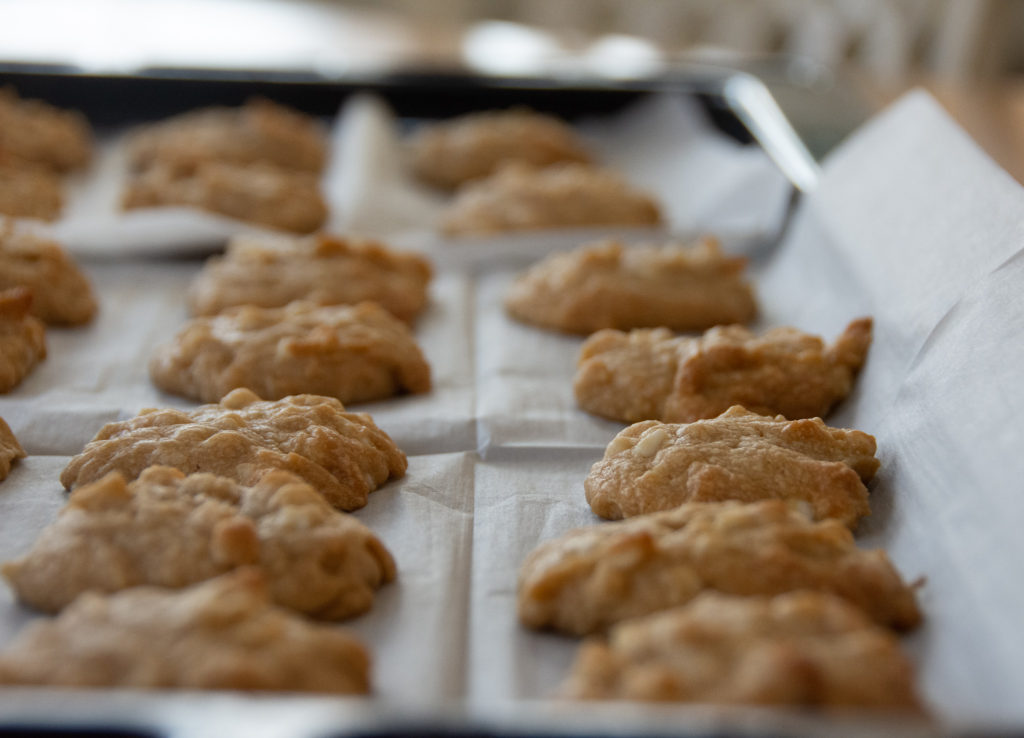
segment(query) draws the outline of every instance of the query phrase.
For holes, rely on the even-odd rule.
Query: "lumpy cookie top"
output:
[[[0,394],[9,391],[19,384],[37,364],[46,357],[45,326],[39,319],[30,314],[33,294],[26,287],[14,287],[6,290],[0,290]]]
[[[170,467],[152,466],[129,484],[117,471],[74,490],[54,523],[44,530],[26,555],[3,566],[2,572],[22,602],[48,612],[60,611],[85,591],[111,592],[147,584],[178,589],[245,565],[260,568],[274,602],[315,617],[335,619],[354,616],[370,609],[376,588],[395,578],[395,562],[375,535],[352,516],[333,509],[317,491],[297,477],[284,471],[270,471],[251,487],[206,472],[188,475]]]
[[[876,439],[861,431],[827,427],[819,418],[790,421],[781,416],[769,418],[735,406],[716,418],[675,425],[646,420],[621,431],[606,448],[603,459],[594,464],[584,483],[587,499],[595,513],[611,520],[671,509],[685,502],[733,500],[748,502],[774,498],[806,503],[816,519],[835,517],[851,527],[863,516],[869,514],[867,483],[874,475],[880,463],[875,457]]]
[[[563,164],[538,170],[524,165],[507,165],[488,178],[471,182],[460,188],[442,218],[441,229],[449,235],[487,235],[505,232],[540,229],[613,225],[651,226],[661,223],[660,208],[650,195],[636,189],[615,173],[581,164]]]
[[[179,591],[148,586],[131,588],[112,595],[86,592],[56,618],[31,622],[0,656],[0,684],[28,685],[293,691],[342,694],[364,694],[370,690],[370,654],[351,633],[334,625],[319,625],[270,603],[265,582],[258,570],[244,568]]]
[[[97,312],[97,303],[88,279],[63,248],[56,242],[28,232],[0,227],[0,290],[17,286],[29,288],[32,294],[31,313],[45,322],[52,324],[78,325],[89,322]]]
[[[880,624],[909,629],[921,620],[913,588],[905,584],[883,551],[858,549],[848,528],[836,519],[815,522],[780,499],[752,503],[730,502],[688,502],[672,510],[576,530],[541,545],[526,559],[520,571],[518,600],[520,621],[533,628],[550,628],[578,635],[602,630],[622,620],[684,604],[706,590],[742,595],[770,595],[804,589],[831,592],[852,602]]]
[[[59,172],[66,172],[84,167],[91,158],[91,129],[85,117],[76,111],[63,110],[42,101],[21,99],[11,87],[1,87],[0,92],[0,162],[40,167]]]
[[[571,699],[606,699],[768,705],[851,707],[919,712],[921,708],[914,685],[913,670],[894,635],[874,624],[845,600],[825,593],[802,591],[770,597],[740,597],[706,592],[687,605],[620,624],[612,629],[607,640],[595,638],[584,643],[560,694]]]
[[[833,344],[826,346],[820,338],[789,327],[774,328],[759,336],[740,326],[714,327],[698,338],[677,337],[665,329],[637,329],[627,333],[606,329],[592,335],[582,345],[573,390],[580,406],[589,412],[626,423],[655,418],[667,422],[686,422],[715,417],[736,404],[763,415],[781,415],[791,419],[824,416],[850,392],[855,375],[864,362],[871,340],[871,318],[862,318],[851,322]]]
[[[556,118],[527,110],[520,109],[477,113],[424,127],[415,133],[409,145],[412,168],[418,178],[439,188],[452,189],[468,181],[488,176],[503,165],[514,162],[540,167],[562,162],[587,162],[589,157],[583,145],[570,127]]]
[[[320,234],[301,238],[237,237],[230,242],[225,255],[208,261],[189,289],[187,297],[189,308],[194,315],[211,315],[233,306],[249,304],[264,307],[279,307],[300,299],[319,304],[354,304],[365,301],[376,302],[400,319],[409,322],[425,308],[427,301],[427,287],[432,275],[431,265],[422,256],[392,250],[375,241],[361,241]]]
[[[709,238],[689,247],[680,244],[629,246],[612,239],[547,257],[518,278],[509,291],[505,303],[508,312],[517,319],[566,332],[585,334],[608,328],[624,330],[643,327],[664,327],[676,330],[702,330],[719,324],[746,323],[755,317],[756,305],[751,287],[741,276],[746,259],[725,256],[721,251],[716,240]]]
[[[60,477],[63,485],[70,489],[99,479],[115,470],[131,481],[150,465],[168,465],[185,472],[208,472],[233,479],[244,485],[254,485],[266,472],[277,469],[296,474],[323,495],[334,506],[347,511],[365,506],[369,493],[389,479],[404,476],[407,458],[366,413],[348,413],[336,398],[309,395],[290,396],[276,401],[264,401],[246,388],[232,391],[218,404],[203,405],[191,411],[171,409],[147,409],[133,419],[106,424],[81,453],[73,458]]]

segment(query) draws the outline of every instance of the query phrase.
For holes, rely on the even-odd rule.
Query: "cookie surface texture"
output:
[[[242,569],[183,590],[141,586],[111,595],[86,593],[55,618],[30,623],[0,656],[0,684],[102,687],[170,688],[287,691],[362,695],[370,691],[370,656],[364,646],[345,629],[311,622],[271,603],[259,571]]]
[[[260,307],[280,307],[297,299],[323,305],[356,304],[365,301],[376,302],[400,319],[408,322],[420,314],[427,304],[427,288],[432,275],[431,266],[425,259],[415,254],[394,251],[376,242],[347,239],[322,234],[304,238],[265,238],[239,237],[230,241],[225,256],[211,258],[191,285],[187,297],[189,307],[193,315],[212,315],[234,306],[250,304]]]
[[[802,589],[830,592],[852,602],[880,624],[897,628],[910,628],[921,620],[913,588],[905,584],[883,551],[858,549],[848,528],[836,520],[814,522],[781,500],[755,502],[687,503],[673,510],[580,529],[542,544],[527,557],[520,571],[518,601],[519,619],[528,627],[553,629],[578,635],[600,631],[622,620],[684,604],[706,590],[741,595],[772,595]]]
[[[750,502],[773,498],[807,503],[815,519],[836,518],[852,528],[869,511],[867,483],[878,469],[875,438],[860,431],[828,427],[819,418],[788,421],[782,417],[769,418],[735,406],[716,418],[681,425],[642,420],[619,433],[606,449],[603,459],[593,465],[584,483],[587,500],[595,513],[610,520],[673,509],[684,502],[709,502],[731,500]]]
[[[585,334],[608,328],[623,330],[645,327],[664,327],[680,331],[705,329],[716,325],[749,322],[756,315],[756,305],[751,287],[741,276],[745,259],[725,256],[712,238],[690,247],[679,245],[630,247],[613,240],[586,246],[544,259],[518,278],[509,291],[505,303],[508,312],[518,320],[566,332]]]
[[[145,584],[177,589],[214,577],[241,566],[259,567],[272,599],[279,605],[319,618],[338,619],[361,614],[371,607],[376,589],[395,578],[395,563],[379,539],[354,517],[333,509],[316,490],[287,472],[270,472],[250,488],[225,478],[201,473],[187,476],[171,467],[153,466],[129,485],[118,472],[76,489],[54,523],[44,530],[26,555],[3,566],[2,572],[22,602],[45,612],[58,612],[87,590],[108,593]]]
[[[180,205],[195,207],[206,211],[292,233],[311,233],[322,226],[328,215],[327,205],[321,193],[318,177],[308,172],[292,170],[265,163],[243,165],[218,161],[201,162],[189,170],[179,170],[162,163],[153,164],[129,179],[122,200],[122,206],[127,209]]]
[[[66,172],[84,167],[91,159],[91,129],[85,117],[76,111],[60,109],[40,100],[23,99],[10,87],[0,87],[0,162],[5,161],[19,163],[27,166],[44,168],[56,172]]]
[[[652,226],[661,223],[660,207],[649,195],[636,189],[615,173],[581,164],[565,164],[537,170],[523,165],[507,165],[490,177],[468,183],[459,189],[442,217],[441,230],[450,235],[483,236],[508,232],[539,229],[613,225],[626,226]]]
[[[68,490],[97,480],[114,470],[133,481],[148,465],[172,466],[186,473],[207,472],[235,480],[248,487],[254,484],[269,470],[283,470],[297,475],[323,495],[330,504],[345,511],[365,506],[369,493],[387,481],[405,475],[407,458],[367,414],[346,412],[338,399],[312,395],[299,395],[266,402],[247,389],[232,390],[219,404],[203,405],[191,411],[172,409],[147,409],[133,419],[106,424],[81,453],[73,458],[61,475],[61,482]]]
[[[0,482],[8,476],[13,461],[26,457],[26,453],[18,441],[11,429],[1,416],[0,419]]]
[[[680,423],[716,417],[736,404],[760,414],[794,419],[824,416],[851,391],[854,379],[865,360],[871,340],[872,319],[862,318],[851,322],[833,344],[826,346],[820,338],[789,327],[774,328],[759,336],[740,326],[714,327],[698,338],[678,337],[665,329],[638,329],[628,332],[605,330],[592,334],[582,346],[574,380],[576,401],[584,410],[611,419],[630,423],[651,419]]]
[[[439,188],[452,189],[468,181],[490,175],[503,165],[516,162],[542,167],[562,162],[587,162],[589,157],[583,145],[570,127],[556,118],[527,110],[508,110],[476,113],[424,127],[415,133],[410,142],[410,157],[413,171],[418,178]]]
[[[318,121],[298,111],[265,99],[256,98],[237,108],[217,107],[194,110],[136,130],[130,142],[130,163],[139,170],[158,164],[180,172],[194,171],[199,165],[216,162],[240,165],[267,164],[286,169],[318,173],[324,168],[327,155],[327,140],[325,131]]]
[[[30,233],[0,228],[0,291],[13,287],[27,287],[32,293],[31,313],[47,323],[58,325],[77,325],[89,322],[96,315],[97,303],[89,280],[64,249],[56,242]]]
[[[595,638],[584,643],[561,694],[568,698],[867,708],[917,713],[920,709],[911,666],[893,633],[877,626],[840,598],[817,592],[798,592],[770,597],[737,597],[707,592],[686,606],[616,625],[606,640]]]
[[[0,290],[0,393],[8,392],[18,385],[46,355],[45,334],[45,326],[39,319],[30,314],[33,294],[23,286]]]
[[[354,306],[320,306],[305,302],[293,302],[283,308],[240,307],[229,309],[216,316],[196,318],[185,325],[172,342],[158,347],[150,362],[150,376],[160,389],[206,402],[215,402],[235,388],[246,387],[269,400],[304,393],[336,397],[345,404],[381,399],[405,392],[419,393],[430,390],[430,369],[408,326],[374,303],[367,302]]]

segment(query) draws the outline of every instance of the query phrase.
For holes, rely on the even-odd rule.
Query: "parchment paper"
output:
[[[805,201],[788,239],[753,267],[764,325],[789,324],[833,338],[851,318],[867,314],[875,318],[875,341],[853,395],[828,421],[877,436],[883,469],[872,491],[873,514],[858,532],[863,547],[886,547],[907,579],[927,578],[920,595],[926,624],[904,641],[919,669],[921,690],[943,729],[1024,726],[1024,641],[1018,628],[1024,601],[1021,481],[1024,402],[1016,379],[1022,365],[1024,193],[962,134],[929,97],[921,93],[907,97],[863,129],[828,161],[820,190]],[[569,245],[574,235],[519,237],[452,246],[413,226],[415,207],[401,221],[402,240],[418,242],[440,265],[429,311],[417,325],[417,335],[433,368],[435,389],[430,395],[362,405],[411,457],[408,476],[375,492],[358,516],[378,533],[398,560],[399,581],[381,590],[372,612],[352,623],[376,653],[376,698],[370,702],[95,694],[88,701],[92,715],[136,715],[141,706],[163,706],[154,720],[194,727],[201,714],[209,734],[244,733],[247,715],[260,720],[261,735],[290,735],[397,720],[482,719],[498,729],[697,732],[711,730],[887,735],[919,726],[821,723],[831,718],[766,711],[604,706],[556,708],[545,700],[564,675],[577,646],[572,639],[521,630],[514,615],[518,564],[538,542],[598,521],[585,504],[581,481],[622,425],[593,418],[574,407],[570,384],[580,340],[513,323],[501,310],[502,295],[517,271],[544,249]],[[85,329],[49,331],[50,357],[22,386],[0,398],[0,409],[30,454],[0,486],[0,560],[20,554],[63,502],[58,472],[105,421],[132,416],[141,407],[192,404],[157,392],[147,383],[146,362],[154,344],[169,338],[186,317],[179,296],[201,263],[187,260],[87,261],[103,303],[99,321]],[[63,711],[47,712],[47,691],[0,693],[0,717],[82,714],[84,699],[68,698]],[[7,642],[32,614],[12,602],[10,591],[0,588],[0,642]],[[298,714],[306,718],[286,725],[270,717]]]

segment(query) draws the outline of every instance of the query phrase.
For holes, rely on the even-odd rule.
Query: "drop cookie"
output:
[[[844,708],[852,707],[917,713],[922,710],[915,690],[913,670],[895,635],[875,624],[843,599],[828,594],[803,591],[769,597],[739,597],[713,593],[703,594],[685,606],[618,624],[605,639],[593,638],[584,642],[560,694],[569,699],[623,700]]]
[[[791,506],[777,499],[748,504],[733,502],[684,504],[672,510],[579,529],[540,545],[523,563],[519,576],[518,609],[521,622],[532,628],[549,628],[576,635],[601,631],[620,621],[684,604],[706,590],[739,595],[771,595],[803,589],[831,592],[858,606],[879,624],[902,629],[916,625],[920,619],[914,589],[903,581],[883,551],[858,549],[848,528],[835,519],[814,522]]]
[[[662,223],[660,208],[651,196],[635,188],[613,172],[580,164],[564,164],[540,169],[522,165],[508,165],[489,177],[471,182],[460,188],[442,216],[441,230],[450,235],[483,236],[517,231],[558,228],[607,226],[653,226]]]
[[[0,393],[8,392],[16,386],[29,374],[36,364],[46,358],[45,328],[42,322],[31,314],[32,294],[27,288],[21,287],[0,290]]]
[[[0,481],[3,481],[9,474],[13,461],[23,458],[27,455],[7,423],[0,416]]]
[[[587,334],[603,329],[627,330],[644,327],[664,327],[678,331],[701,330],[720,324],[747,323],[753,319],[757,309],[752,289],[742,275],[746,259],[725,256],[714,239],[709,238],[691,247],[680,245],[629,247],[613,239],[550,256],[532,267],[517,279],[506,296],[505,306],[511,316],[524,322],[570,333]]]
[[[835,518],[852,528],[861,517],[870,514],[866,484],[878,469],[875,438],[865,432],[828,427],[819,418],[790,421],[779,415],[772,419],[735,406],[716,418],[678,425],[645,420],[621,431],[606,448],[603,459],[594,464],[584,483],[587,501],[595,513],[610,520],[669,510],[687,502],[711,502],[727,500],[750,502],[774,498],[807,504],[814,519]]]
[[[432,275],[431,265],[419,255],[395,251],[377,242],[355,240],[320,234],[302,238],[271,238],[237,237],[230,242],[224,256],[211,258],[191,285],[187,295],[188,306],[193,315],[213,315],[233,306],[250,304],[262,307],[281,307],[295,300],[304,300],[318,304],[354,304],[373,300],[403,321],[410,322],[426,307],[427,288]]]
[[[0,655],[0,683],[10,685],[39,685],[77,687],[112,687],[287,691],[361,695],[370,691],[370,653],[350,632],[333,625],[318,624],[272,604],[259,571],[245,568],[182,590],[140,586],[113,594],[85,593],[57,617],[30,623]]]
[[[774,328],[759,336],[740,326],[716,326],[697,338],[677,337],[667,329],[603,330],[592,335],[582,345],[574,381],[574,393],[580,407],[593,414],[628,423],[651,419],[680,423],[716,417],[735,404],[760,414],[793,419],[824,416],[851,391],[854,377],[864,363],[871,340],[871,318],[862,318],[851,322],[833,344],[826,346],[820,338],[789,327]]]
[[[12,87],[1,87],[0,92],[0,161],[19,162],[25,166],[38,167],[61,173],[83,168],[90,161],[92,150],[92,134],[88,121],[81,113],[56,107],[40,100],[21,99]]]
[[[171,409],[146,409],[133,419],[107,424],[65,468],[60,479],[65,488],[72,489],[97,480],[115,470],[131,481],[139,476],[145,468],[154,465],[172,466],[186,473],[205,472],[227,477],[249,487],[271,470],[282,470],[294,473],[317,490],[332,505],[346,511],[365,506],[369,493],[390,479],[403,477],[407,466],[406,457],[366,413],[348,413],[337,399],[313,395],[299,395],[266,402],[247,389],[236,389],[216,404],[204,405],[190,411]]]
[[[375,590],[396,577],[394,560],[377,537],[354,517],[333,509],[316,490],[291,473],[272,470],[251,487],[209,473],[185,474],[169,467],[152,466],[131,484],[116,472],[75,489],[54,523],[44,530],[24,557],[3,564],[2,572],[21,602],[50,613],[63,609],[88,590],[106,593],[143,585],[180,588],[212,578],[244,565],[260,569],[274,603],[314,617],[335,620],[359,615],[371,608]]]
[[[0,290],[15,287],[26,287],[32,292],[31,313],[45,322],[54,325],[79,325],[90,322],[97,312],[97,303],[89,280],[60,244],[40,236],[8,227],[0,229]]]

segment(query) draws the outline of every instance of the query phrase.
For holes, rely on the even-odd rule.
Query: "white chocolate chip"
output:
[[[636,453],[645,457],[652,457],[664,446],[668,439],[668,435],[664,429],[660,428],[655,428],[642,436],[634,448]]]
[[[633,437],[622,435],[620,434],[613,439],[606,448],[605,455],[605,459],[622,453],[633,447],[636,441]]]

